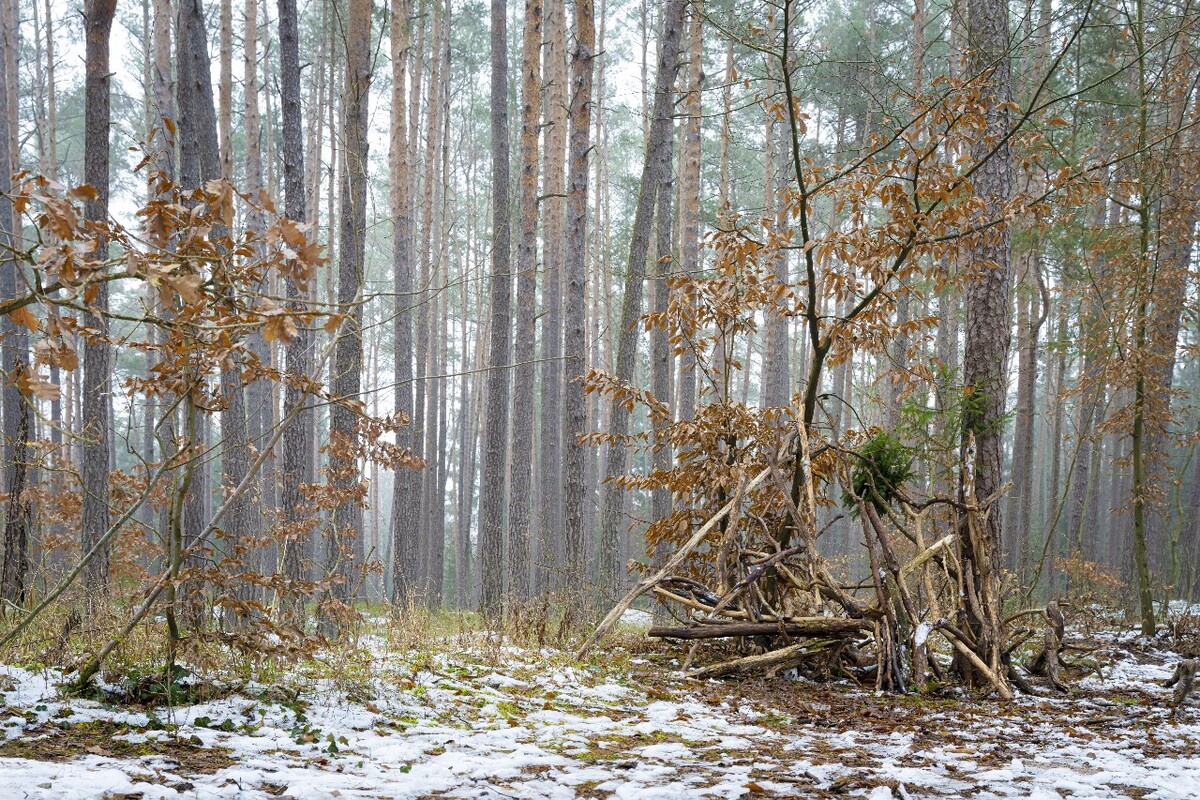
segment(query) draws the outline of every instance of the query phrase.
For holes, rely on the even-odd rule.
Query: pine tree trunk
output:
[[[574,47],[571,57],[570,114],[566,238],[564,265],[563,430],[563,526],[565,542],[565,583],[571,592],[581,592],[587,565],[584,528],[585,454],[579,437],[586,432],[586,405],[581,381],[586,368],[585,308],[586,304],[585,290],[587,278],[585,259],[589,172],[588,153],[590,145],[593,66],[595,39],[594,9],[591,0],[575,0]]]
[[[353,453],[337,453],[338,439],[348,446],[355,442],[358,413],[350,404],[360,402],[363,343],[361,291],[365,257],[368,152],[368,109],[370,84],[371,0],[350,0],[346,38],[342,141],[344,145],[341,174],[340,256],[338,274],[338,302],[345,315],[334,349],[332,391],[337,401],[331,406],[331,449],[329,468],[334,486],[345,493],[333,512],[332,529],[328,537],[327,572],[334,580],[331,594],[343,603],[351,603],[361,561],[363,515],[360,497],[362,479]]]
[[[481,478],[480,545],[482,564],[481,610],[491,618],[500,613],[503,593],[505,468],[509,413],[509,373],[512,313],[511,296],[509,127],[507,106],[508,70],[506,24],[507,0],[491,0],[491,34],[490,38],[491,80],[490,109],[491,124],[493,253],[492,257],[489,364],[484,456]]]
[[[653,312],[665,318],[670,294],[669,282],[675,261],[672,246],[672,231],[674,220],[672,205],[674,195],[669,162],[658,191],[656,221],[655,267],[653,276],[651,306]],[[667,328],[661,326],[652,329],[650,348],[650,373],[652,393],[669,409],[673,406],[672,389],[672,349]],[[672,496],[670,488],[660,487],[653,490],[651,498],[651,520],[661,520],[670,515],[672,508]],[[651,457],[654,471],[670,470],[673,458],[672,449],[664,442],[659,442]],[[656,561],[663,558],[662,553],[656,553]]]
[[[763,182],[764,218],[769,219],[774,235],[781,236],[787,223],[787,212],[777,198],[782,171],[777,165],[787,163],[788,137],[776,134],[776,105],[785,102],[778,95],[779,85],[768,67],[767,94],[767,110],[764,134],[764,169]],[[782,303],[767,312],[760,405],[764,407],[785,407],[790,403],[789,388],[790,379],[788,318],[784,314],[786,304]],[[788,252],[782,248],[770,254],[772,278],[776,285],[784,286],[788,284]],[[750,364],[746,363],[746,376],[750,371]]]
[[[219,153],[221,168],[221,175],[228,180],[232,179],[233,160],[232,155],[232,51],[233,47],[232,0],[220,0],[219,60],[218,128],[220,147]]]
[[[544,126],[543,274],[542,295],[543,299],[540,378],[541,387],[540,446],[539,464],[541,484],[538,553],[534,592],[539,593],[557,588],[562,551],[561,537],[556,534],[563,516],[562,472],[563,394],[562,336],[563,320],[563,265],[565,238],[565,165],[568,121],[567,94],[566,21],[563,0],[545,0],[545,42],[543,73],[547,85],[544,93]]]
[[[414,432],[411,422],[414,413],[413,364],[413,303],[412,224],[410,192],[412,167],[409,153],[407,119],[407,66],[411,37],[410,0],[392,0],[391,25],[392,88],[390,116],[390,209],[393,222],[392,263],[395,298],[393,323],[395,378],[395,408],[410,417],[410,423],[398,432],[398,444],[411,450],[414,445]],[[419,507],[414,501],[414,493],[419,484],[416,471],[400,468],[394,474],[392,506],[392,567],[393,603],[404,604],[414,600],[418,547],[417,531]]]
[[[535,378],[535,322],[537,258],[539,165],[538,140],[541,103],[540,51],[542,42],[543,12],[541,0],[526,0],[521,70],[522,81],[519,198],[518,206],[520,225],[517,259],[517,311],[514,355],[515,369],[513,393],[512,450],[510,469],[508,558],[509,597],[515,603],[529,597],[531,544],[530,533]]]
[[[688,116],[682,142],[683,160],[680,177],[680,273],[693,279],[697,278],[700,268],[700,228],[699,223],[702,104],[704,79],[703,64],[703,23],[702,4],[696,3],[691,6],[688,34],[688,54],[687,91],[684,107]],[[677,418],[681,420],[694,419],[697,387],[696,353],[689,347],[679,358],[679,385],[677,399]]]
[[[978,503],[993,498],[1003,482],[1002,436],[1010,339],[1010,234],[1007,224],[1001,223],[996,231],[973,244],[967,263],[976,270],[967,288],[967,333],[964,357],[964,382],[968,402],[963,414],[963,437],[964,457],[972,439],[975,445],[973,494]],[[1012,191],[1011,154],[1006,144],[993,144],[1008,133],[1010,87],[1008,10],[1003,0],[969,0],[968,20],[971,49],[967,68],[972,76],[985,76],[986,135],[972,147],[972,156],[978,163],[973,181],[976,196],[983,200],[989,220],[1001,215]],[[969,521],[960,526],[959,535],[963,580],[978,599],[966,621],[975,635],[977,655],[999,675],[1001,639],[999,620],[1002,527],[999,507],[994,505],[975,531]],[[959,666],[968,677],[973,677],[973,668],[964,663]]]
[[[0,320],[0,359],[6,379],[1,389],[3,418],[3,445],[0,449],[0,465],[3,471],[3,489],[8,495],[5,512],[3,565],[0,569],[0,596],[7,602],[19,607],[23,605],[28,588],[30,503],[25,493],[29,470],[31,430],[30,398],[23,398],[13,378],[28,368],[28,332],[5,314]],[[4,69],[0,81],[0,122],[4,127],[0,140],[0,301],[20,295],[18,284],[19,263],[10,255],[18,244],[11,197],[12,187],[11,177],[17,164],[16,141],[9,134],[9,120],[16,115],[17,108],[10,106],[9,70]],[[0,38],[7,52],[14,50],[17,31],[10,26],[14,0],[5,0],[0,7]],[[103,130],[107,147],[107,125]],[[90,37],[88,55],[92,55]],[[101,533],[108,527],[106,521]]]
[[[94,546],[109,527],[109,480],[110,436],[108,413],[108,396],[111,390],[111,346],[101,338],[84,343],[81,433],[83,444],[81,475],[83,494],[81,518],[81,548],[85,553]],[[95,198],[85,203],[85,216],[100,224],[108,218],[110,97],[109,39],[116,5],[115,0],[88,0],[84,12],[86,45],[84,179],[96,189]],[[109,557],[107,545],[84,570],[84,585],[94,608],[95,598],[106,592],[108,587]],[[100,332],[99,337],[106,336],[107,323],[103,318],[85,313],[82,322]],[[101,314],[108,308],[108,286],[100,284],[94,304]],[[103,246],[96,256],[105,257]]]
[[[289,580],[298,581],[306,578],[311,559],[308,534],[313,523],[307,501],[301,491],[301,485],[313,482],[314,475],[311,453],[313,449],[313,411],[305,409],[299,412],[293,423],[283,434],[280,462],[280,506],[285,527],[285,538],[280,547],[283,572]],[[303,130],[301,112],[298,18],[295,0],[278,0],[279,58],[279,78],[283,151],[284,213],[288,218],[298,221],[307,220],[304,175]],[[284,372],[299,377],[308,375],[311,369],[312,335],[302,327],[285,348]],[[308,396],[297,381],[289,381],[286,387],[283,410],[285,416],[308,402]],[[289,307],[298,310],[303,308],[308,286],[289,277],[285,282],[285,292]],[[283,598],[285,616],[294,624],[303,622],[302,605],[297,597]]]
[[[636,324],[642,313],[643,286],[656,198],[666,183],[671,169],[671,141],[675,76],[685,3],[678,0],[671,0],[665,9],[655,83],[654,110],[632,231],[621,316],[619,324],[615,376],[619,381],[633,381],[638,329]],[[598,547],[598,582],[608,596],[620,591],[623,578],[619,569],[623,521],[621,513],[625,491],[609,481],[604,487]],[[615,440],[609,447],[606,459],[606,477],[610,480],[626,473],[628,461],[626,448]],[[611,404],[609,433],[619,439],[629,432],[629,409],[619,400]]]

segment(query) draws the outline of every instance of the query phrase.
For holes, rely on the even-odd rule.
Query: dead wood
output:
[[[794,665],[813,655],[819,654],[838,644],[841,640],[835,639],[808,641],[761,654],[749,656],[701,668],[688,673],[691,678],[703,679],[721,677],[740,673],[783,668]]]
[[[816,617],[812,618],[792,618],[785,622],[708,624],[704,625],[669,627],[652,627],[647,635],[653,638],[668,638],[691,640],[754,636],[784,635],[794,637],[831,636],[843,636],[855,634],[868,628],[870,623],[864,620]]]
[[[1178,709],[1186,700],[1188,696],[1193,690],[1196,670],[1196,659],[1189,659],[1179,661],[1172,676],[1164,685],[1167,689],[1174,686],[1175,690],[1170,705],[1172,719],[1176,714]]]
[[[1012,700],[1013,696],[1011,688],[963,641],[959,639],[959,635],[956,628],[943,621],[938,623],[936,628],[958,653],[968,660],[980,674],[984,676],[992,686],[1004,700]]]
[[[733,498],[711,517],[692,536],[655,574],[634,586],[608,613],[576,653],[576,658],[582,660],[603,638],[616,624],[636,599],[659,583],[663,578],[672,573],[726,516],[741,503],[743,495],[757,487],[771,472],[771,467],[762,470],[747,484],[743,482],[738,487]]]

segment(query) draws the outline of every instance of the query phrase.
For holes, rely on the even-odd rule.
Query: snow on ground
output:
[[[640,659],[615,650],[582,665],[555,651],[489,647],[461,638],[438,654],[378,655],[367,670],[334,680],[299,671],[278,688],[249,684],[217,700],[182,707],[137,710],[61,696],[58,673],[0,666],[0,797],[7,798],[504,798],[866,797],[870,798],[1200,798],[1200,708],[1193,706],[1168,722],[1162,686],[1177,657],[1151,648],[1118,651],[1101,675],[1076,682],[1073,698],[1026,697],[1008,705],[989,700],[882,695],[845,685],[828,686],[777,679],[733,683],[697,682],[681,677],[660,654]]]

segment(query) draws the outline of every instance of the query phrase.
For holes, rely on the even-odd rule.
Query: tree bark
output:
[[[493,252],[492,257],[489,366],[484,458],[481,477],[480,542],[482,564],[481,611],[493,618],[501,611],[504,563],[503,559],[506,439],[508,434],[509,406],[509,373],[512,313],[511,309],[509,124],[507,107],[508,69],[506,25],[507,0],[491,0],[491,33],[490,38],[491,82],[490,105],[491,127]]]
[[[564,451],[562,481],[565,558],[564,584],[576,592],[582,584],[587,563],[584,542],[585,453],[579,437],[586,432],[586,406],[581,380],[586,369],[585,308],[586,267],[585,262],[592,91],[595,33],[594,8],[591,0],[575,0],[574,47],[571,58],[569,161],[564,279],[563,416],[562,442]]]
[[[539,538],[534,593],[552,590],[558,582],[558,568],[562,553],[561,537],[557,533],[563,514],[562,474],[563,392],[563,263],[565,239],[565,167],[568,127],[566,19],[563,0],[545,0],[544,27],[546,43],[543,71],[546,88],[544,92],[544,199],[542,203],[543,248],[542,321],[540,378],[541,385],[540,446],[539,464],[541,483],[538,524]]]
[[[4,480],[3,489],[8,495],[5,512],[3,565],[0,569],[0,595],[9,603],[20,607],[26,598],[29,564],[29,530],[31,505],[25,493],[29,470],[31,430],[30,399],[22,397],[15,378],[28,368],[28,333],[7,314],[0,318],[0,360],[5,378],[1,389],[3,418],[3,446],[0,450]],[[11,199],[12,179],[17,163],[16,142],[9,134],[9,120],[17,111],[10,105],[9,76],[7,68],[0,77],[0,120],[4,126],[0,141],[0,300],[15,298],[20,292],[17,276],[21,267],[12,254],[18,238]],[[0,38],[7,52],[13,50],[17,32],[10,27],[14,0],[4,0],[0,12]],[[88,55],[92,54],[90,37]]]
[[[370,84],[371,0],[350,0],[346,30],[343,105],[340,241],[338,293],[339,311],[345,315],[335,346],[333,358],[332,392],[336,400],[330,411],[331,441],[338,437],[346,447],[355,444],[361,388],[363,314],[361,296],[365,256],[368,150],[368,111]],[[352,588],[360,567],[363,532],[363,482],[353,452],[338,452],[338,441],[332,441],[329,469],[335,487],[343,492],[333,513],[332,534],[328,537],[327,574],[334,578],[331,594],[345,604],[353,601]]]
[[[301,111],[298,19],[295,0],[278,0],[279,58],[279,79],[282,128],[285,216],[298,222],[306,220],[305,176]],[[308,532],[313,522],[300,486],[313,482],[312,451],[312,410],[300,410],[295,422],[284,432],[280,461],[280,505],[286,536],[280,547],[283,572],[292,581],[304,580],[310,560]],[[298,378],[309,373],[311,361],[311,334],[302,326],[285,348],[284,371]],[[283,411],[285,416],[308,402],[307,395],[299,381],[292,380],[286,386]],[[288,277],[285,282],[285,294],[290,309],[303,310],[307,284]],[[296,597],[282,599],[284,614],[294,623],[302,623],[302,605]]]
[[[413,305],[412,224],[410,191],[412,167],[409,152],[407,121],[407,65],[411,40],[410,0],[392,0],[390,31],[392,82],[390,118],[390,210],[393,223],[392,248],[392,265],[395,297],[393,323],[395,378],[395,408],[408,415],[411,423],[398,432],[398,444],[409,449],[413,447],[412,416],[414,412],[412,329]],[[392,601],[403,605],[414,600],[418,549],[417,531],[419,506],[414,502],[413,494],[419,483],[416,472],[399,468],[394,475],[392,505]]]
[[[518,250],[516,338],[514,352],[515,372],[513,393],[512,444],[510,474],[508,556],[509,598],[515,602],[523,601],[529,596],[531,543],[530,534],[535,379],[535,332],[539,163],[538,140],[541,105],[540,51],[542,42],[543,12],[541,0],[526,0],[523,38],[519,199],[520,228]]]
[[[691,6],[688,33],[688,56],[687,91],[684,107],[688,118],[682,140],[683,161],[680,177],[680,272],[689,278],[697,279],[700,268],[700,200],[702,109],[704,77],[703,64],[703,4],[696,3]],[[695,351],[689,347],[679,357],[679,380],[676,415],[679,420],[693,420],[695,413],[697,383]]]
[[[81,550],[88,552],[109,527],[109,482],[110,436],[108,412],[108,397],[111,390],[111,349],[103,337],[107,335],[107,323],[103,316],[108,307],[108,285],[99,284],[94,306],[96,313],[84,314],[83,323],[98,334],[84,344],[81,434],[83,440],[81,534]],[[109,39],[117,0],[87,0],[84,11],[86,45],[84,179],[96,189],[95,197],[85,203],[85,216],[93,222],[102,223],[108,218],[110,97]],[[96,599],[108,590],[109,554],[106,547],[85,569],[84,586],[94,609]],[[105,257],[106,246],[100,246],[95,256]]]
[[[999,491],[1003,478],[1002,439],[1010,336],[1010,230],[1004,220],[973,244],[967,262],[975,270],[967,289],[967,332],[964,359],[965,404],[962,429],[964,461],[974,458],[973,495],[981,503]],[[977,166],[973,183],[976,195],[984,202],[988,220],[1000,219],[1012,192],[1011,153],[999,140],[1008,134],[1011,96],[1008,13],[1004,0],[968,0],[969,73],[986,81],[983,97],[986,116],[986,133],[971,149]],[[969,517],[960,526],[959,535],[963,576],[978,599],[967,620],[975,635],[977,655],[1000,677],[999,587],[1001,563],[1002,526],[998,505],[993,505],[977,527]],[[970,677],[975,669],[965,661],[959,666]],[[973,440],[975,453],[969,452]]]

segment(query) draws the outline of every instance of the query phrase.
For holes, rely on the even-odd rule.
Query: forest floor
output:
[[[188,705],[146,707],[62,696],[60,672],[0,666],[0,796],[7,798],[548,798],[849,797],[1200,798],[1200,707],[1195,700],[1169,721],[1165,681],[1178,657],[1159,643],[1110,634],[1094,641],[1099,673],[1073,682],[1071,696],[1020,697],[1011,704],[959,694],[943,697],[885,695],[846,684],[819,684],[780,677],[724,682],[690,680],[677,671],[682,652],[628,632],[587,663],[577,663],[564,650],[513,646],[482,633],[461,632],[417,652],[397,653],[368,638],[353,654],[319,658],[261,682],[205,680],[206,701]]]

